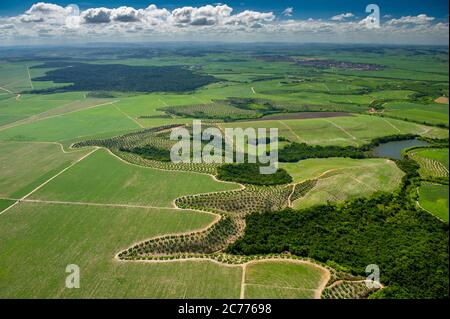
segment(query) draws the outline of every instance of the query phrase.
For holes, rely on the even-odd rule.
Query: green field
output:
[[[445,178],[449,176],[449,152],[448,148],[421,148],[412,150],[408,153],[411,157],[419,163],[420,167],[419,171],[422,177],[427,178]]]
[[[63,153],[60,145],[49,143],[4,142],[0,142],[0,146],[2,150],[0,154],[0,166],[2,169],[2,177],[0,180],[0,197],[6,197],[19,198],[25,195],[54,175],[70,165],[83,156],[87,154],[87,150],[76,151],[69,153]]]
[[[69,140],[85,136],[111,132],[118,132],[128,130],[138,129],[141,127],[132,120],[123,115],[114,105],[107,105],[100,107],[86,110],[50,118],[24,125],[17,126],[4,130],[0,131],[0,140],[29,141],[60,141]]]
[[[227,123],[222,125],[223,127],[262,128],[278,128],[280,136],[283,136],[294,142],[305,143],[319,145],[358,146],[369,143],[373,138],[398,134],[417,134],[429,137],[442,138],[448,137],[448,132],[447,130],[410,123],[398,120],[364,115],[357,115],[349,117],[340,117],[321,119],[288,120],[276,121],[261,121],[247,122]]]
[[[14,200],[0,199],[0,211],[2,211],[10,206],[16,202]]]
[[[245,282],[245,298],[254,299],[278,298],[285,299],[313,299],[323,279],[324,271],[317,267],[307,264],[270,261],[272,262],[258,262],[250,264],[246,267]]]
[[[420,206],[448,223],[449,221],[449,203],[448,199],[449,195],[449,185],[441,185],[425,183],[418,189],[419,195],[419,202]]]
[[[299,183],[307,180],[313,180],[318,179],[316,186],[303,197],[295,201],[293,204],[295,208],[304,208],[318,204],[325,204],[328,202],[339,202],[350,198],[367,196],[378,191],[393,191],[399,186],[403,173],[392,161],[383,159],[367,159],[361,160],[345,158],[330,158],[326,159],[313,159],[303,160],[297,163],[280,164],[293,178],[295,183]]]
[[[169,171],[164,171],[135,166],[124,162],[110,154],[105,150],[98,150],[92,155],[52,181],[32,195],[31,199],[97,203],[106,203],[163,207],[171,207],[174,199],[186,195],[237,189],[237,184],[221,183],[215,181],[209,176],[192,173]]]
[[[416,176],[404,193],[399,191],[402,179],[408,177],[394,161],[380,158],[312,158],[295,163],[279,163],[293,179],[284,179],[281,186],[250,186],[221,182],[212,176],[195,172],[217,173],[214,165],[182,166],[168,162],[146,161],[129,149],[113,149],[118,154],[127,154],[133,165],[103,148],[70,148],[73,143],[123,136],[124,145],[129,146],[128,133],[140,132],[139,147],[164,145],[167,156],[166,125],[190,125],[195,118],[221,128],[278,128],[280,137],[279,149],[293,142],[325,146],[362,146],[377,138],[394,135],[415,134],[440,141],[429,141],[441,146],[448,137],[448,105],[435,102],[438,97],[448,97],[448,47],[395,47],[270,45],[214,48],[136,47],[131,45],[118,48],[20,48],[0,51],[0,298],[268,298],[307,299],[319,297],[328,274],[315,264],[275,260],[247,262],[254,257],[247,256],[244,265],[220,263],[229,261],[190,260],[185,254],[182,261],[137,260],[146,254],[157,259],[165,255],[147,251],[126,261],[114,257],[130,247],[151,248],[149,242],[189,248],[188,253],[227,249],[240,237],[251,236],[246,219],[275,215],[258,230],[273,229],[273,233],[255,239],[243,249],[268,241],[261,251],[273,250],[327,262],[358,266],[350,271],[364,276],[364,269],[359,266],[386,261],[391,255],[403,257],[391,263],[389,284],[394,286],[393,297],[415,297],[413,290],[435,298],[432,292],[448,287],[448,274],[441,262],[449,251],[439,251],[442,233],[427,234],[443,223],[422,210],[414,211],[417,190],[421,208],[448,222],[448,186],[426,183],[422,180],[441,182],[449,176],[448,148],[420,148],[409,151],[408,155],[419,163],[422,181]],[[111,70],[122,67],[127,70],[127,84],[110,77],[99,83],[85,73],[62,72],[67,83],[36,80],[47,73],[82,62],[85,69]],[[210,79],[209,84],[187,91],[195,76],[167,80],[165,84],[153,79],[136,81],[129,66],[154,67],[170,72],[170,67],[178,68],[177,74],[190,74]],[[296,246],[295,241],[278,244],[279,238],[287,233],[281,225],[286,215],[297,221],[305,215],[320,222],[312,225],[305,245]],[[314,205],[368,200],[376,192],[395,193],[390,203],[374,204],[375,209],[360,214],[358,203],[319,207]],[[81,289],[65,289],[66,267],[69,263],[79,265],[81,273]],[[406,270],[410,278],[433,278],[429,289],[415,286],[397,286]],[[333,215],[338,229],[315,214],[351,206],[357,207],[345,216]],[[331,61],[329,66],[308,66],[300,62],[309,58]],[[422,256],[425,247],[438,247],[439,258],[429,259]],[[373,235],[369,249],[379,260],[372,260],[364,252],[367,234]],[[363,70],[350,66],[356,63],[377,64],[378,69]],[[138,87],[152,81],[161,91],[141,91]],[[294,221],[292,236],[302,235],[302,229]],[[395,236],[380,239],[381,228],[389,235],[390,226]],[[303,111],[318,118],[301,119],[296,116]],[[333,66],[333,61],[350,62],[346,67]],[[64,86],[72,83],[80,85],[74,92]],[[148,128],[158,128],[162,136],[147,132]],[[402,238],[401,252],[394,238]],[[94,88],[82,88],[84,83],[91,83]],[[351,295],[344,284],[343,295]],[[417,263],[425,259],[427,268]],[[165,235],[166,241],[153,238]],[[47,62],[46,68],[34,68]],[[414,233],[407,231],[411,223]]]
[[[414,121],[427,123],[434,124],[444,124],[448,125],[449,109],[448,105],[435,103],[431,104],[422,104],[407,102],[389,102],[383,105],[386,109],[385,114],[389,116],[401,119],[405,119]]]
[[[164,234],[198,229],[205,226],[213,220],[213,216],[201,213],[174,210],[96,207],[65,205],[22,203],[1,216],[0,231],[2,235],[0,254],[0,297],[6,298],[238,298],[240,291],[241,268],[220,266],[210,262],[191,262],[158,264],[138,263],[124,263],[114,260],[115,254],[137,241]],[[69,263],[80,266],[80,289],[65,289],[66,267]]]

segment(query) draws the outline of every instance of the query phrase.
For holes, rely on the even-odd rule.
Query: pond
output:
[[[430,144],[422,140],[414,139],[409,139],[411,140],[395,141],[381,144],[373,149],[373,155],[380,157],[386,157],[394,159],[401,159],[401,153],[404,149],[416,146],[426,146]]]

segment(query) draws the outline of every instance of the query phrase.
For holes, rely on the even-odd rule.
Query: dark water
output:
[[[373,149],[374,156],[382,157],[386,157],[394,159],[401,159],[401,151],[404,149],[416,146],[426,146],[430,144],[427,142],[415,139],[409,139],[411,140],[397,141],[384,143]]]

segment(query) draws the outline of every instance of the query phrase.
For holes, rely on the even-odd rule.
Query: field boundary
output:
[[[23,201],[37,191],[53,180],[83,160],[88,157],[99,149],[100,148],[96,147],[92,151],[78,159],[67,167],[62,170],[58,173],[47,180],[19,199],[16,202],[0,212],[0,216],[15,206],[19,203]]]
[[[45,117],[45,116],[40,118],[39,116],[46,113],[50,111],[50,110],[45,111],[38,114],[33,115],[5,125],[0,127],[0,131],[3,131],[12,128],[20,126],[34,123],[49,119],[63,116],[99,107],[113,104],[118,102],[121,100],[112,101],[91,106],[59,114],[56,114]],[[53,110],[65,107],[72,104],[81,101],[77,100],[57,107]]]

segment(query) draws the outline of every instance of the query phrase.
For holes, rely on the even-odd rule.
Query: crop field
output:
[[[449,186],[447,185],[440,185],[428,183],[424,183],[418,190],[419,196],[419,202],[420,206],[448,223],[449,221],[449,200],[448,202]]]
[[[416,122],[423,123],[440,124],[444,124],[448,125],[448,105],[435,103],[436,104],[422,104],[406,102],[387,102],[384,106],[386,110],[384,114],[394,118],[410,120]]]
[[[20,198],[30,192],[36,187],[60,171],[78,160],[88,152],[83,150],[67,153],[63,153],[60,145],[51,143],[8,142],[1,142],[0,145],[2,151],[0,155],[0,165],[2,173],[2,177],[0,180],[0,197],[6,198],[10,197],[15,198]],[[14,161],[10,160],[14,157]]]
[[[164,207],[170,207],[173,200],[184,195],[223,191],[237,189],[237,185],[216,182],[209,176],[194,173],[174,172],[169,172],[130,165],[113,156],[104,150],[98,150],[88,158],[78,164],[33,194],[32,199],[77,202],[104,203]],[[69,191],[66,190],[66,185],[72,185]]]
[[[441,129],[385,118],[363,115],[357,115],[350,117],[340,117],[321,119],[289,120],[248,122],[230,123],[223,124],[222,127],[240,127],[245,128],[249,127],[260,128],[278,128],[280,136],[283,136],[294,142],[313,144],[317,145],[360,146],[369,142],[374,138],[398,134],[416,134],[438,138],[444,138],[448,135],[448,131]]]
[[[429,177],[432,178],[438,177],[436,178],[448,178],[449,174],[449,154],[448,149],[444,148],[435,149],[431,148],[427,148],[423,149],[415,149],[408,153],[411,157],[417,161],[421,167],[419,171],[421,175],[425,178]]]
[[[319,288],[326,275],[326,271],[313,265],[270,261],[272,262],[259,262],[250,264],[246,266],[245,281],[244,280],[245,290],[245,297],[251,299],[272,299],[276,298],[285,299],[311,299],[317,296],[317,291],[321,292]]]
[[[114,255],[121,249],[136,241],[162,234],[188,231],[204,227],[212,221],[213,217],[207,214],[191,212],[181,212],[169,209],[115,208],[30,203],[22,203],[1,216],[2,220],[0,228],[2,236],[0,255],[1,272],[0,289],[2,297],[43,298],[210,298],[238,298],[240,291],[241,269],[237,267],[227,267],[208,262],[192,262],[161,264],[125,263],[114,260]],[[70,264],[77,264],[81,268],[80,289],[65,289],[66,266]]]
[[[448,237],[443,226],[448,220],[448,150],[448,81],[448,48],[426,47],[371,48],[280,45],[218,46],[214,48],[133,47],[0,49],[0,298],[274,298],[297,299],[328,298],[406,297],[444,297],[448,282]],[[183,127],[191,131],[194,118],[208,123],[202,127],[229,128],[278,128],[279,169],[276,174],[260,176],[256,166],[248,163],[225,166],[221,163],[172,163],[169,153],[176,141],[169,139],[172,128]],[[372,150],[376,144],[424,138],[430,146],[408,150],[403,159],[395,161],[377,157]],[[368,289],[363,281],[366,264],[381,264],[383,289]],[[66,267],[73,264],[80,266],[81,289],[65,289]],[[408,268],[413,284],[396,273]],[[262,139],[244,148],[243,152],[254,152]],[[275,144],[265,138],[267,151],[276,149]],[[402,267],[390,259],[402,260]],[[364,248],[367,237],[372,245]]]
[[[282,168],[286,169],[289,174],[293,177],[295,182],[299,183],[308,180],[319,180],[314,188],[299,200],[295,200],[293,204],[295,208],[304,208],[319,204],[324,204],[328,202],[339,202],[354,197],[364,197],[379,191],[394,191],[399,185],[404,173],[391,161],[383,159],[367,159],[361,160],[345,158],[331,158],[329,159],[313,159],[303,160],[297,163],[280,164]]]

